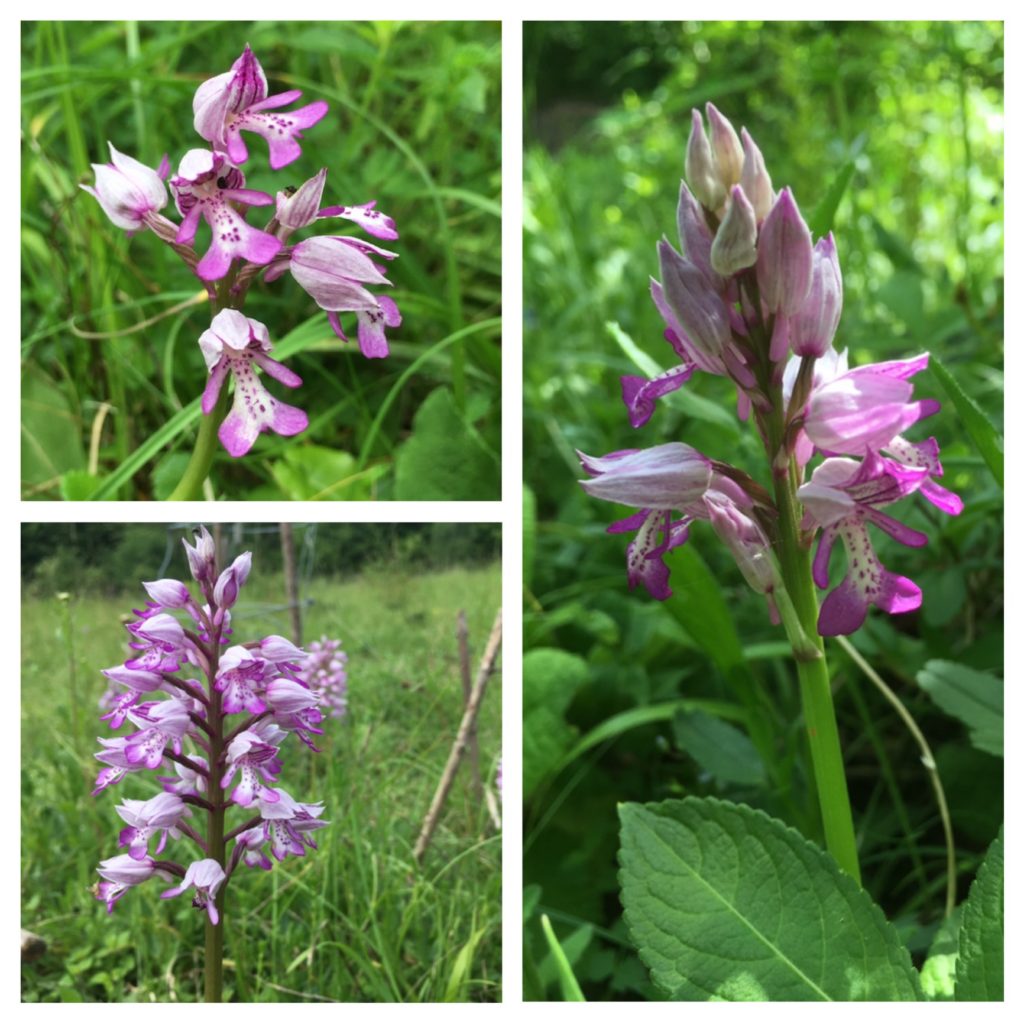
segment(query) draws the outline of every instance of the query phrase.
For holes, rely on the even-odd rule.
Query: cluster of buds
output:
[[[250,157],[242,132],[260,135],[268,141],[270,169],[279,170],[300,157],[302,130],[316,125],[328,112],[324,100],[288,111],[279,110],[302,96],[298,89],[268,96],[267,78],[248,45],[230,70],[199,85],[193,101],[195,131],[210,147],[188,150],[169,182],[181,221],[177,224],[159,212],[169,203],[165,183],[170,167],[166,154],[156,170],[110,147],[111,163],[94,166],[95,186],[80,186],[96,198],[111,222],[130,233],[147,229],[173,248],[203,284],[220,309],[199,341],[211,377],[203,397],[203,412],[210,415],[228,372],[235,380],[234,405],[218,436],[234,458],[249,451],[261,431],[271,430],[286,437],[299,433],[308,426],[307,414],[272,398],[255,374],[253,363],[287,387],[299,387],[301,378],[266,355],[272,347],[266,326],[238,312],[252,283],[261,272],[268,283],[288,272],[324,311],[337,336],[347,341],[338,313],[354,313],[359,347],[369,359],[388,356],[386,328],[399,326],[402,318],[392,298],[372,293],[370,287],[390,284],[380,262],[394,259],[398,254],[350,235],[318,236],[290,244],[290,235],[323,219],[348,221],[380,241],[398,239],[393,219],[375,210],[375,201],[352,206],[320,206],[326,183],[326,168],[297,188],[284,188],[275,196],[247,188],[241,167]],[[245,220],[250,207],[274,207],[273,215],[263,230]],[[210,227],[210,242],[202,257],[194,247],[201,219]]]
[[[300,674],[312,690],[320,695],[322,707],[328,709],[329,718],[343,719],[348,713],[347,654],[341,650],[341,641],[322,636],[320,640],[308,643],[306,656],[300,665]]]
[[[283,637],[273,635],[245,643],[234,642],[230,613],[251,570],[251,553],[244,553],[218,573],[213,538],[201,527],[193,546],[184,542],[190,568],[201,596],[197,596],[182,582],[168,578],[143,584],[150,598],[127,625],[133,656],[102,673],[118,691],[102,717],[114,731],[130,722],[128,734],[99,740],[102,750],[94,756],[102,763],[93,796],[145,771],[169,773],[154,777],[161,789],[147,799],[125,798],[116,810],[125,823],[118,842],[127,852],[100,862],[96,896],[106,903],[108,914],[127,890],[154,876],[179,883],[161,894],[168,899],[192,889],[194,907],[206,910],[213,925],[219,922],[217,899],[240,862],[266,870],[289,855],[300,857],[316,845],[311,833],[325,826],[322,804],[300,803],[276,783],[283,766],[280,749],[291,733],[316,752],[312,737],[322,734],[321,696],[309,687],[299,669],[307,654]],[[169,838],[191,844],[195,859],[182,863],[162,857]],[[232,827],[224,819],[233,806],[244,809],[246,820]]]
[[[728,378],[736,386],[738,418],[752,420],[763,442],[773,478],[793,487],[800,509],[800,542],[808,547],[819,536],[812,576],[821,589],[829,588],[828,560],[837,537],[847,549],[847,574],[822,603],[817,627],[821,635],[850,634],[862,625],[871,603],[892,614],[918,609],[922,592],[912,581],[883,568],[870,542],[869,522],[905,545],[922,546],[928,539],[881,510],[915,491],[945,513],[959,514],[963,502],[935,481],[943,472],[935,439],[913,442],[902,433],[940,408],[934,399],[914,400],[910,378],[927,367],[928,355],[848,369],[847,352],[838,352],[833,344],[843,305],[842,275],[832,233],[815,243],[789,188],[775,192],[761,152],[745,128],[738,136],[730,122],[709,102],[707,133],[701,113],[695,109],[676,215],[682,253],[664,239],[657,244],[661,281],[651,280],[651,293],[678,363],[654,379],[622,377],[622,396],[634,429],[651,420],[657,399],[680,388],[698,371]],[[778,622],[779,569],[775,556],[779,511],[771,493],[740,470],[679,442],[641,450],[618,451],[598,459],[580,453],[588,494],[639,509],[636,514],[609,527],[610,532],[637,532],[626,553],[630,587],[641,583],[659,600],[670,596],[664,553],[687,541],[691,522],[703,518],[728,546],[748,584],[767,597],[772,620]],[[813,456],[825,457],[804,479]]]

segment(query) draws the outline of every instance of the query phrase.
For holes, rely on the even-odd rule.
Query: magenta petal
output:
[[[215,406],[229,369],[229,362],[227,358],[222,358],[214,367],[210,374],[202,396],[201,407],[204,414],[209,415]]]
[[[272,205],[275,201],[273,197],[266,193],[256,190],[239,188],[237,189],[226,189],[221,191],[221,196],[226,199],[233,201],[240,202],[250,206],[263,206]]]
[[[277,402],[275,406],[275,413],[270,428],[282,436],[293,436],[308,428],[308,415],[302,410],[281,402]]]
[[[200,261],[196,268],[196,273],[202,281],[215,281],[224,277],[228,272],[232,259],[231,252],[225,247],[220,245],[215,242]]]
[[[197,202],[187,214],[178,229],[175,240],[177,244],[190,245],[194,241],[202,208]]]
[[[233,409],[223,422],[218,432],[218,436],[225,448],[231,456],[237,458],[243,456],[252,448],[259,434],[259,428],[252,420]]]
[[[292,388],[299,387],[302,383],[301,378],[287,367],[262,352],[253,352],[253,360],[270,376],[286,386]]]
[[[910,579],[885,571],[880,590],[875,599],[875,605],[891,614],[903,614],[918,609],[922,602],[922,593],[919,587]]]
[[[337,312],[330,309],[327,314],[330,325],[336,334],[341,340],[346,342],[349,340],[343,330]]]
[[[868,604],[867,598],[854,587],[848,576],[827,597],[821,607],[818,623],[818,633],[823,636],[849,635],[859,629],[866,619]]]
[[[828,566],[832,549],[839,533],[834,526],[824,528],[819,539],[818,547],[814,557],[812,573],[815,584],[822,589],[826,589],[829,583]]]
[[[248,107],[248,112],[260,111],[268,109],[274,109],[288,104],[300,98],[302,94],[302,90],[290,90],[285,92],[268,97]]]

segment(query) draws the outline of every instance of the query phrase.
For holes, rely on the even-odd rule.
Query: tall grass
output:
[[[241,1001],[383,1001],[496,1000],[500,998],[500,842],[484,806],[476,799],[464,766],[422,867],[413,864],[412,847],[460,721],[462,697],[455,632],[457,610],[467,609],[474,652],[479,657],[501,596],[498,566],[411,576],[392,563],[348,581],[313,579],[300,596],[313,602],[305,615],[304,637],[339,636],[349,657],[350,716],[329,724],[319,756],[289,739],[280,783],[299,800],[325,800],[331,825],[317,834],[319,849],[263,872],[239,867],[227,899],[225,997]],[[92,799],[95,737],[109,733],[97,719],[96,702],[105,685],[99,670],[124,659],[124,632],[118,618],[139,602],[139,592],[127,591],[121,600],[74,592],[66,604],[49,595],[26,596],[23,607],[22,738],[22,922],[51,943],[45,958],[22,969],[24,1001],[193,1001],[201,997],[203,921],[186,899],[161,902],[159,881],[127,894],[110,917],[90,892],[98,860],[115,854],[120,821],[113,808],[122,798],[151,795],[137,776]],[[260,575],[257,568],[243,592],[235,621],[236,637],[289,631],[281,579]],[[500,750],[500,681],[493,680],[478,726],[483,770],[490,785]],[[80,703],[72,701],[71,673],[76,677]]]
[[[325,203],[362,203],[372,198],[398,223],[400,257],[388,269],[405,322],[393,335],[391,359],[371,362],[336,338],[312,300],[291,279],[252,289],[245,311],[268,325],[274,342],[305,382],[291,398],[309,412],[311,427],[294,441],[268,435],[240,462],[218,453],[208,497],[340,500],[370,498],[489,498],[498,496],[500,391],[500,28],[490,23],[66,23],[28,21],[22,28],[23,497],[34,498],[165,498],[183,472],[200,418],[196,399],[207,375],[196,341],[210,321],[203,291],[178,258],[148,232],[128,240],[77,185],[92,181],[91,164],[108,160],[107,141],[153,167],[168,152],[173,168],[187,149],[205,144],[193,130],[191,98],[200,82],[229,68],[248,41],[263,64],[273,89],[298,88],[331,104],[327,118],[305,134],[302,157],[282,173],[270,173],[259,139],[245,167],[249,187],[272,192],[329,168]],[[443,434],[475,470],[443,481],[426,473]],[[439,392],[419,422],[416,414]]]

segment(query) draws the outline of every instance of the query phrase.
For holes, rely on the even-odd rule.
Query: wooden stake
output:
[[[457,735],[428,812],[425,818],[414,849],[414,859],[420,863],[431,840],[461,761],[467,747],[468,739],[475,725],[489,678],[493,672],[501,642],[502,628],[502,615],[499,609],[484,652]]]
[[[457,622],[457,636],[459,649],[464,708],[469,702],[472,686],[467,616],[465,610],[459,610]],[[474,721],[468,740],[468,752],[474,791],[478,801],[483,795],[483,785],[480,772],[480,764],[476,722]]]

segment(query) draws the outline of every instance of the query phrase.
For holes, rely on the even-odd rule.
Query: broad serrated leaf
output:
[[[996,677],[956,663],[931,659],[917,675],[917,682],[944,711],[960,720],[968,727],[971,743],[979,749],[997,756],[1003,756],[1003,682]]]
[[[978,451],[982,456],[1000,487],[1004,484],[1004,456],[1002,436],[975,400],[966,393],[955,378],[935,356],[931,355],[929,359],[929,369],[954,404],[962,423]]]
[[[429,395],[415,415],[412,435],[399,449],[396,458],[395,498],[399,500],[446,500],[495,499],[500,497],[500,465],[493,453],[473,426],[463,419],[448,388],[437,388]]]
[[[976,878],[972,885],[964,908],[959,940],[959,954],[956,964],[956,978],[955,997],[956,1001],[1002,1001],[1004,991],[1004,899],[1003,830],[990,847]]]
[[[676,745],[696,761],[698,765],[718,781],[743,785],[759,785],[765,781],[764,763],[746,734],[728,723],[701,711],[679,712],[673,719],[673,732]]]
[[[620,804],[620,878],[625,917],[633,941],[657,985],[676,1000],[780,1001],[913,1000],[922,998],[918,980],[908,952],[880,910],[850,877],[841,872],[829,855],[784,824],[748,807],[704,797],[646,805]]]
[[[564,755],[576,740],[577,730],[565,722],[564,715],[576,691],[588,678],[588,668],[583,659],[557,649],[539,648],[527,653],[523,659],[523,706],[525,710],[523,725],[523,795],[525,799],[542,780],[559,765]]]

